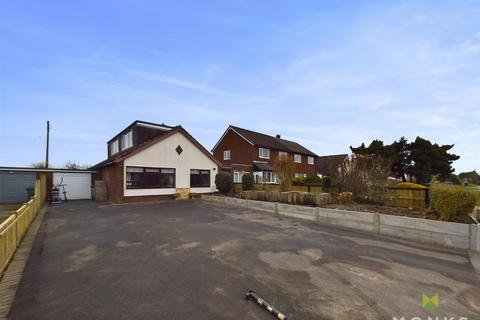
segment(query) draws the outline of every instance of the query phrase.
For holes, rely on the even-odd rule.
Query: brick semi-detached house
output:
[[[293,157],[295,164],[295,177],[317,175],[317,162],[318,156],[311,151],[297,143],[289,140],[281,139],[280,135],[272,136],[230,125],[212,150],[214,158],[223,165],[223,170],[230,171],[233,175],[235,183],[240,183],[244,173],[249,172],[254,174],[256,183],[277,183],[277,178],[273,171],[273,164],[275,159],[280,155],[289,155]]]

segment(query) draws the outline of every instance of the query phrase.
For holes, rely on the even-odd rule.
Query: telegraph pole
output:
[[[46,147],[46,152],[45,167],[48,168],[49,166],[49,138],[50,124],[48,120],[47,122],[47,130]]]

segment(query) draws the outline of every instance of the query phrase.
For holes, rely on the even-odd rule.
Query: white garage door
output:
[[[62,184],[65,184],[65,188],[67,199],[71,200],[82,199],[91,199],[91,173],[70,173],[54,172],[53,177],[53,186],[56,186],[63,180]],[[63,200],[63,190],[60,186],[60,193]]]

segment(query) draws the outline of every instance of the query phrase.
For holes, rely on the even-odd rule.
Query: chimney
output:
[[[281,137],[280,133],[279,135],[278,133],[276,136],[277,139],[280,139]]]

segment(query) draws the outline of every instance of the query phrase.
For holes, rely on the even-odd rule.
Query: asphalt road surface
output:
[[[74,201],[49,207],[36,240],[9,317],[15,319],[274,319],[267,312],[243,297],[248,290],[254,290],[291,319],[385,319],[435,316],[480,319],[480,282],[465,252],[382,237],[335,227],[315,224],[234,207],[228,207],[196,200],[144,204],[110,205],[87,201]],[[422,292],[430,296],[439,293],[439,307],[431,311],[422,308]]]

